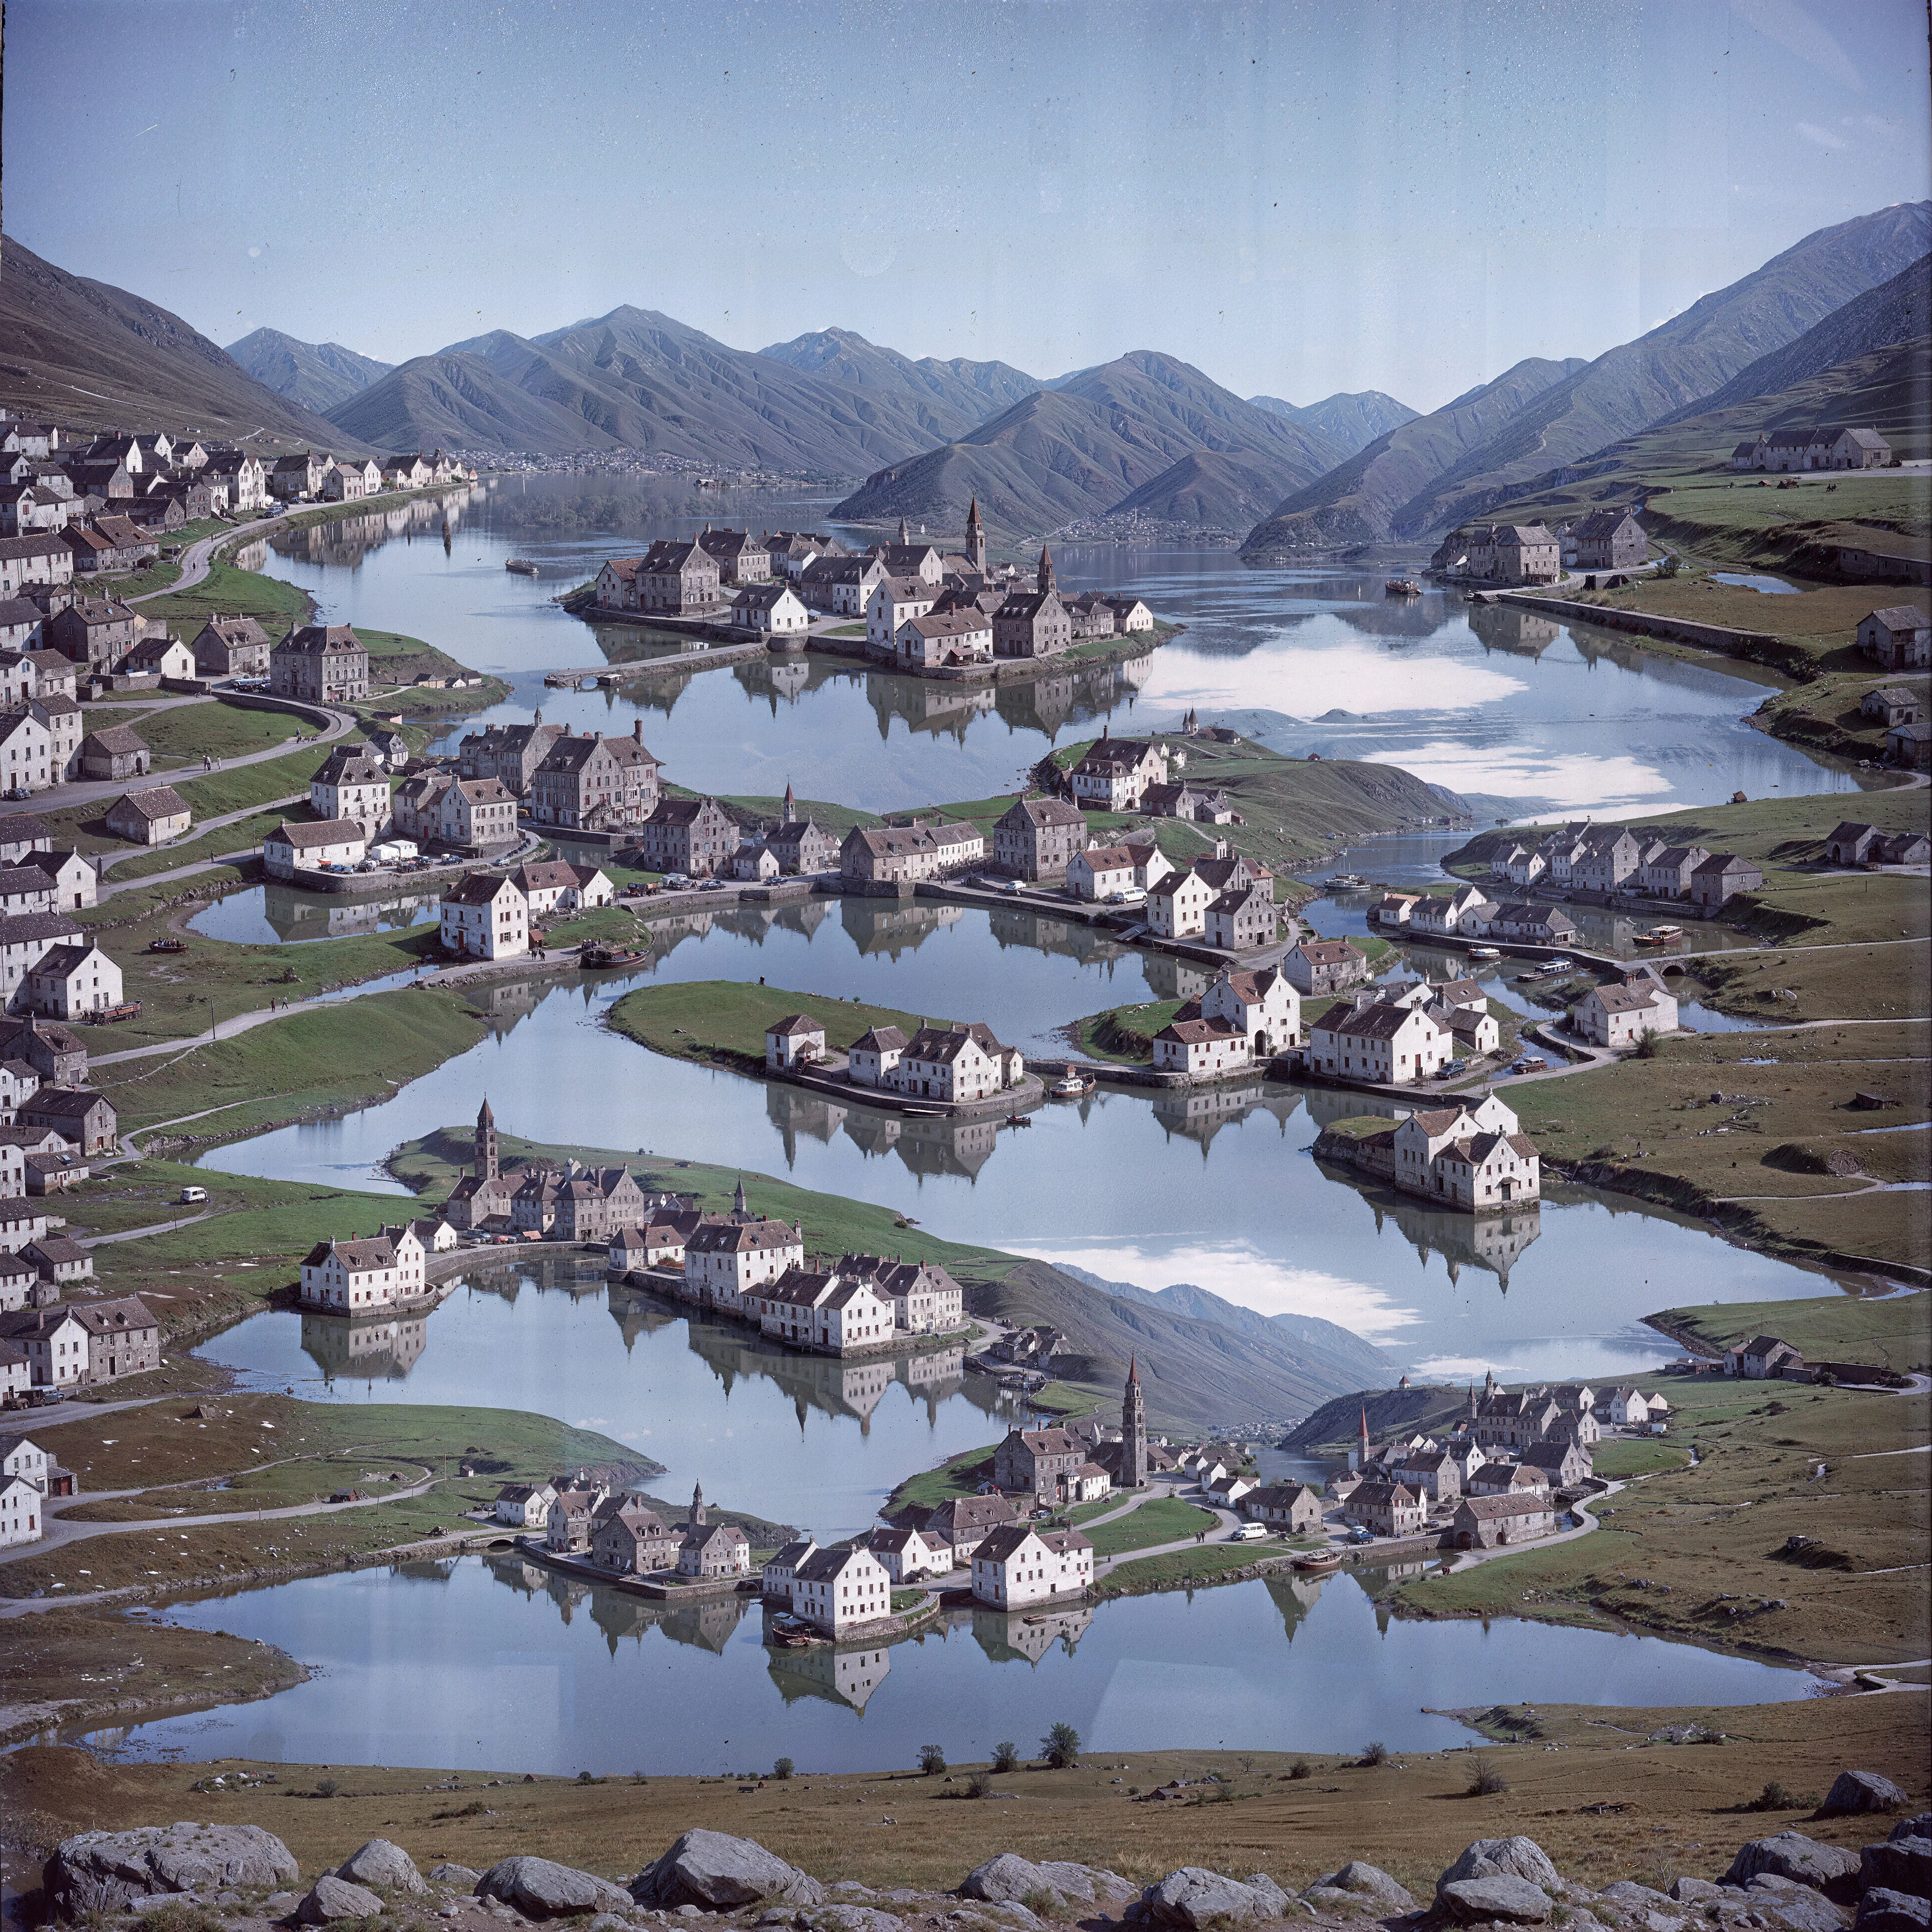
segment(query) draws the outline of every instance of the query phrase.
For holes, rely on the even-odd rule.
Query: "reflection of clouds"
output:
[[[1193,656],[1170,649],[1157,652],[1144,698],[1211,709],[1273,709],[1307,719],[1337,707],[1358,712],[1464,710],[1508,698],[1528,688],[1519,678],[1463,658],[1417,652],[1398,656],[1335,627],[1333,643],[1318,643],[1310,634],[1323,625],[1318,620],[1296,633],[1296,642],[1230,661]]]
[[[1010,1243],[1017,1251],[1052,1264],[1067,1262],[1104,1278],[1152,1290],[1184,1282],[1267,1316],[1286,1313],[1317,1317],[1335,1322],[1370,1340],[1423,1319],[1419,1312],[1371,1285],[1276,1261],[1244,1245],[1180,1246],[1153,1252],[1126,1244],[1060,1249]]]
[[[1419,746],[1366,752],[1366,759],[1399,766],[1427,782],[1443,784],[1457,791],[1540,799],[1548,808],[1583,807],[1596,816],[1609,814],[1673,789],[1668,777],[1634,758],[1555,752],[1532,742],[1486,746],[1438,739]]]
[[[1463,1380],[1495,1372],[1502,1378],[1510,1378],[1522,1373],[1520,1366],[1492,1357],[1446,1355],[1432,1358],[1412,1365],[1410,1372],[1413,1376],[1450,1381]]]

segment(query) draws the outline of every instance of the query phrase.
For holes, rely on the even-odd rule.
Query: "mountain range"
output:
[[[1379,436],[1414,418],[1419,412],[1379,391],[1370,391],[1355,394],[1337,393],[1310,406],[1299,407],[1277,398],[1258,394],[1247,399],[1256,406],[1317,430],[1351,455]]]
[[[389,371],[393,365],[369,358],[334,342],[312,345],[266,326],[227,346],[226,353],[250,375],[272,389],[318,412],[325,412],[350,399]]]
[[[1252,553],[1331,549],[1339,545],[1418,541],[1484,514],[1555,466],[1576,461],[1709,398],[1756,362],[1789,344],[1850,301],[1905,272],[1932,243],[1932,202],[1897,205],[1813,233],[1737,282],[1708,295],[1644,335],[1586,363],[1522,362],[1489,385],[1377,439],[1340,470],[1285,500],[1250,532],[1244,548]]]

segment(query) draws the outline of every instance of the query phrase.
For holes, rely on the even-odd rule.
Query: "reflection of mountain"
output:
[[[788,1706],[802,1697],[816,1697],[860,1712],[890,1670],[890,1650],[885,1646],[857,1648],[814,1644],[807,1648],[773,1649],[769,1654],[768,1673]]]
[[[338,1378],[394,1380],[406,1377],[427,1346],[427,1323],[424,1316],[358,1319],[307,1312],[302,1316],[301,1346],[332,1384]]]
[[[972,1613],[973,1636],[989,1660],[995,1663],[1022,1661],[1037,1665],[1048,1649],[1057,1645],[1070,1658],[1076,1654],[1078,1642],[1094,1621],[1092,1609],[1082,1606],[1012,1614],[976,1606]]]

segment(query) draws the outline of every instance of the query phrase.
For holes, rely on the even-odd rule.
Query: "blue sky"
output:
[[[4,122],[6,232],[64,267],[138,291],[224,344],[263,323],[395,362],[490,328],[532,334],[627,302],[661,310],[745,349],[836,324],[913,354],[999,358],[1045,376],[1146,346],[1176,353],[1232,388],[1308,402],[1337,389],[1381,388],[1428,409],[1529,356],[1593,356],[1649,328],[1822,226],[1928,193],[1932,170],[1924,10],[1916,0],[1330,0],[1254,5],[774,0],[763,6],[610,4],[602,0],[9,0]]]

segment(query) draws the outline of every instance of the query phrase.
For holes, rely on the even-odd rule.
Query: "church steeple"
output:
[[[1043,545],[1036,572],[1036,590],[1042,594],[1054,590],[1056,587],[1054,570],[1049,549]]]
[[[1365,1402],[1360,1408],[1358,1438],[1357,1469],[1365,1470],[1371,1460],[1369,1429],[1366,1416]]]
[[[704,1526],[706,1521],[706,1506],[703,1498],[701,1483],[695,1484],[688,1519],[689,1526],[693,1528]]]
[[[497,1180],[500,1173],[498,1139],[494,1114],[486,1099],[481,1106],[476,1121],[474,1149],[478,1178],[487,1180]]]
[[[1131,1358],[1130,1372],[1124,1392],[1122,1409],[1122,1446],[1119,1466],[1120,1486],[1138,1490],[1146,1486],[1148,1454],[1144,1394],[1138,1377],[1137,1356]]]
[[[987,568],[987,548],[983,526],[977,506],[976,494],[970,500],[965,527],[965,554],[976,571],[983,577]]]
[[[902,515],[898,524],[898,543],[902,547],[908,547],[911,541],[907,519]]]
[[[783,810],[784,823],[789,824],[795,822],[796,818],[796,802],[793,786],[788,779],[784,797]]]
[[[733,1209],[734,1216],[742,1220],[748,1217],[748,1202],[742,1176],[737,1182],[734,1196]]]

